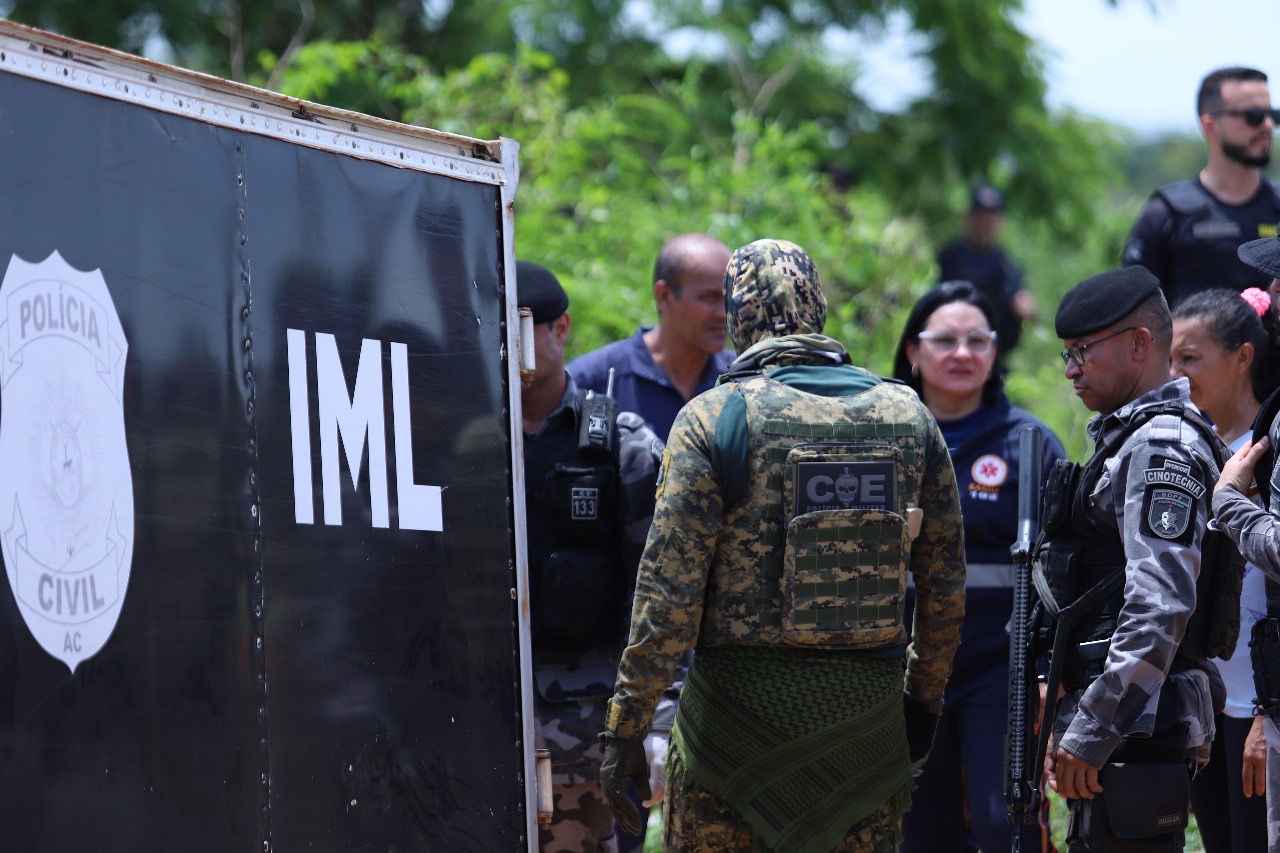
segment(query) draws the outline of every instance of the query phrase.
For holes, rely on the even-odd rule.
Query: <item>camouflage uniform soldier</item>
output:
[[[644,794],[648,777],[642,743],[660,696],[684,650],[696,644],[696,656],[681,698],[667,761],[665,850],[897,850],[900,819],[910,800],[911,764],[926,757],[963,617],[964,583],[963,535],[951,459],[935,422],[913,391],[852,366],[842,344],[821,334],[827,309],[813,261],[799,246],[764,239],[737,250],[726,272],[729,320],[739,359],[716,387],[692,400],[677,417],[664,458],[656,511],[638,576],[630,636],[610,705],[601,782],[622,825],[637,825],[640,818],[625,794],[628,779]],[[907,569],[913,571],[919,596],[910,648],[902,620]]]
[[[1274,415],[1276,402],[1274,397],[1264,405],[1254,430],[1265,429],[1268,437],[1244,445],[1226,464],[1214,489],[1212,504],[1216,526],[1227,534],[1250,562],[1264,571],[1268,581],[1268,617],[1276,617],[1272,600],[1276,591],[1274,584],[1280,581],[1280,456],[1274,449],[1280,446],[1280,415]],[[1267,850],[1280,853],[1280,728],[1277,724],[1280,708],[1277,702],[1262,714],[1266,745]],[[1255,683],[1261,674],[1267,682],[1257,691],[1262,700],[1280,696],[1275,679],[1280,673],[1265,663],[1280,661],[1279,624],[1265,618],[1259,624],[1271,622],[1270,630],[1254,630]],[[1246,263],[1272,277],[1271,292],[1280,294],[1280,238],[1271,237],[1245,243],[1238,248],[1239,257]],[[1266,509],[1260,507],[1247,497],[1253,492],[1255,479],[1267,495]],[[1256,467],[1269,458],[1273,462],[1269,469]]]
[[[569,327],[568,298],[552,272],[524,260],[517,263],[517,286],[521,304],[533,309],[536,368],[522,395],[535,706],[541,736],[538,744],[551,750],[555,811],[551,828],[540,833],[540,847],[546,853],[616,850],[613,817],[597,781],[601,750],[595,736],[604,723],[613,675],[626,633],[627,605],[640,552],[651,520],[654,488],[663,443],[632,412],[617,413],[615,429],[605,408],[581,395],[564,368],[563,346]],[[599,429],[580,429],[584,418]]]
[[[1099,413],[1087,425],[1097,450],[1085,469],[1062,462],[1051,473],[1043,522],[1046,541],[1037,557],[1036,586],[1050,613],[1061,610],[1053,653],[1053,680],[1060,671],[1066,694],[1058,703],[1053,750],[1047,765],[1050,786],[1071,801],[1067,838],[1070,850],[1182,850],[1190,775],[1207,761],[1214,732],[1213,715],[1225,702],[1225,687],[1188,625],[1197,604],[1197,576],[1213,569],[1200,555],[1208,513],[1208,485],[1219,475],[1220,445],[1190,403],[1187,379],[1170,380],[1171,317],[1157,279],[1142,267],[1129,267],[1088,278],[1065,295],[1056,314],[1056,330],[1066,345],[1065,374],[1086,407]],[[1148,807],[1156,809],[1151,822],[1138,828],[1122,826],[1126,819],[1140,820]]]

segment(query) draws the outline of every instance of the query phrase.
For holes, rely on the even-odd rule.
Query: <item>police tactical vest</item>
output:
[[[1228,454],[1225,447],[1201,414],[1177,401],[1144,408],[1116,435],[1098,449],[1085,467],[1061,459],[1050,473],[1045,489],[1041,540],[1037,550],[1034,574],[1037,591],[1052,615],[1077,603],[1058,631],[1068,631],[1064,684],[1078,688],[1084,666],[1079,644],[1109,640],[1115,632],[1124,597],[1126,558],[1119,532],[1098,527],[1088,514],[1086,503],[1106,464],[1134,432],[1150,421],[1155,431],[1178,435],[1183,421],[1195,426],[1214,450],[1220,467]],[[1202,539],[1202,559],[1196,586],[1197,603],[1176,654],[1182,659],[1199,660],[1209,657],[1229,658],[1234,651],[1239,629],[1239,600],[1244,562],[1232,543],[1220,531],[1206,530]],[[1145,524],[1153,528],[1166,525],[1169,533],[1183,534],[1195,518],[1195,501],[1201,497],[1178,490],[1177,483],[1188,474],[1169,460],[1164,468],[1148,471],[1150,482],[1165,478],[1174,486],[1164,491],[1148,489],[1153,501],[1144,503]],[[1163,513],[1155,501],[1166,501]]]
[[[527,526],[532,636],[535,644],[586,647],[625,641],[628,578],[621,559],[622,532],[618,516],[619,484],[616,434],[613,441],[614,455],[606,457],[579,446],[579,429],[550,429],[535,442],[527,442],[525,457]]]
[[[1172,306],[1193,293],[1208,287],[1226,287],[1240,291],[1249,286],[1266,287],[1270,278],[1238,260],[1235,249],[1244,242],[1273,235],[1275,225],[1280,219],[1280,183],[1264,179],[1262,191],[1264,198],[1246,203],[1242,208],[1219,205],[1195,179],[1187,179],[1160,187],[1154,194],[1167,202],[1171,212],[1170,247],[1175,253],[1164,284],[1167,296]],[[1258,204],[1270,209],[1271,217],[1261,222],[1252,222],[1253,207]]]
[[[721,541],[711,568],[701,639],[702,645],[797,645],[863,649],[880,648],[906,642],[903,611],[913,518],[918,516],[924,433],[917,413],[924,411],[915,394],[903,386],[882,382],[857,395],[836,398],[814,395],[759,376],[738,382],[734,389],[744,397],[750,446],[749,475],[745,498],[726,510]]]

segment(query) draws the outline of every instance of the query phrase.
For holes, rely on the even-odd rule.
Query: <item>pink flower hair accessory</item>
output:
[[[1272,302],[1272,298],[1270,293],[1255,287],[1250,287],[1242,292],[1241,296],[1253,309],[1260,318],[1270,309]]]

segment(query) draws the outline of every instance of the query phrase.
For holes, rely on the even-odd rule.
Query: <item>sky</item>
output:
[[[1120,0],[1117,9],[1102,0],[1025,0],[1022,28],[1042,45],[1050,107],[1066,107],[1128,127],[1144,136],[1173,132],[1199,134],[1193,101],[1201,78],[1213,69],[1229,65],[1244,65],[1261,69],[1272,78],[1273,104],[1280,104],[1280,0]],[[856,89],[876,107],[892,108],[917,95],[927,83],[919,67],[906,60],[912,45],[899,25],[882,40],[855,46],[864,64],[864,75]]]

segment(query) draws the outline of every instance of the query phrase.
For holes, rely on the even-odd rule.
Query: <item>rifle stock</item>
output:
[[[1040,704],[1033,661],[1034,657],[1033,626],[1031,622],[1031,563],[1038,533],[1043,449],[1043,436],[1036,425],[1025,425],[1019,430],[1018,536],[1011,549],[1015,569],[1013,607],[1010,626],[1009,694],[1004,766],[1005,796],[1009,819],[1014,826],[1012,851],[1020,851],[1024,825],[1032,824],[1040,807],[1039,778],[1031,778],[1039,765],[1035,760],[1036,741],[1032,721]]]

